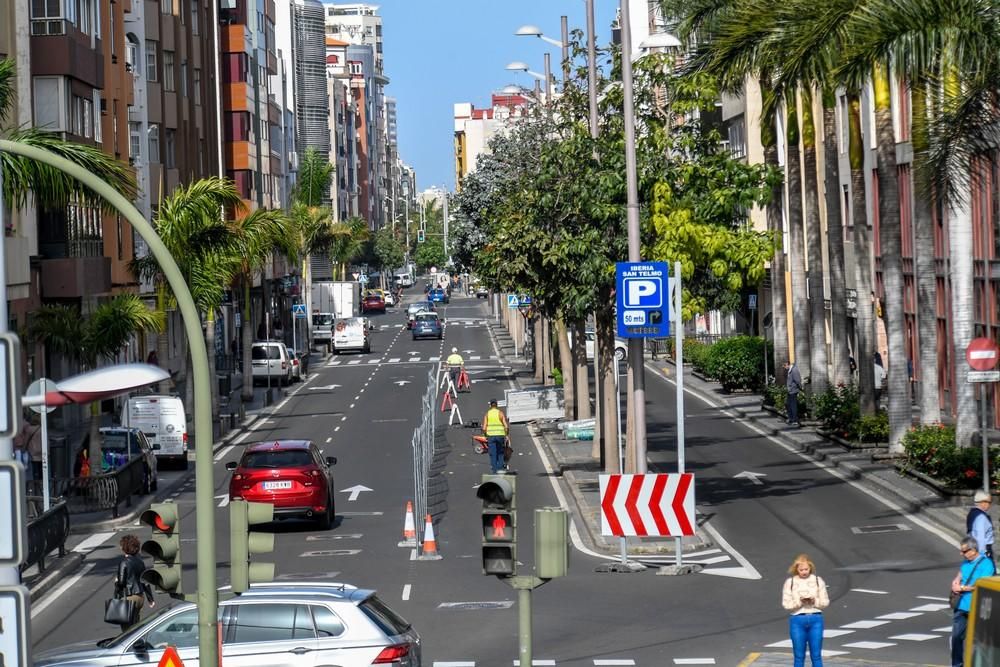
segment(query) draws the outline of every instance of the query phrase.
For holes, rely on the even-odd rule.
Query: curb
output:
[[[933,489],[927,489],[936,496],[940,504],[936,505],[913,495],[904,489],[872,474],[856,461],[868,458],[870,465],[893,471],[901,478],[905,475],[893,467],[871,460],[871,454],[849,450],[817,433],[814,439],[804,443],[786,436],[787,431],[776,426],[774,422],[777,418],[761,408],[753,410],[723,402],[722,409],[734,414],[739,420],[753,424],[766,435],[775,439],[816,461],[821,461],[844,472],[848,478],[858,482],[880,497],[897,505],[908,514],[917,515],[940,531],[953,536],[957,542],[964,536],[964,531],[956,530],[956,526],[964,526],[964,519],[960,514],[962,509]],[[683,389],[713,403],[718,403],[720,399],[686,383]],[[950,510],[958,512],[950,521],[945,517],[936,516],[936,512],[945,512]],[[648,371],[663,373],[647,360],[645,364]],[[673,361],[668,360],[662,363],[674,365]]]

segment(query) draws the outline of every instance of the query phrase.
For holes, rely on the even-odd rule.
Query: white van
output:
[[[188,436],[185,410],[182,400],[176,396],[152,395],[150,396],[136,396],[129,398],[122,411],[121,422],[123,426],[138,428],[147,438],[157,459],[168,459],[178,462],[184,470],[188,467]]]
[[[394,279],[401,287],[406,288],[413,286],[413,279],[412,275],[408,272],[404,272],[395,274]]]
[[[346,351],[354,350],[367,353],[371,351],[369,328],[366,324],[366,318],[355,317],[357,318],[346,318],[337,320],[334,328],[333,339],[334,353],[339,354]]]

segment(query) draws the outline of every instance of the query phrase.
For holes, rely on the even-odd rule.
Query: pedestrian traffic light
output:
[[[179,515],[176,503],[171,502],[153,504],[140,515],[140,522],[151,527],[152,531],[151,539],[144,542],[141,546],[141,551],[153,557],[153,567],[145,569],[141,576],[141,580],[174,597],[182,596],[182,574]]]
[[[537,576],[543,579],[547,579],[565,576],[567,572],[569,555],[568,544],[568,514],[566,510],[561,508],[540,508],[534,510],[535,528],[534,542],[535,546],[535,563]]]
[[[257,562],[251,563],[250,559],[253,554],[268,553],[274,551],[274,535],[270,533],[252,532],[248,528],[253,525],[272,522],[274,515],[274,505],[269,503],[249,502],[242,500],[232,500],[229,504],[230,509],[231,583],[232,592],[239,594],[246,591],[252,583],[268,582],[273,580],[275,571],[275,563]]]
[[[515,574],[516,554],[516,529],[515,484],[516,478],[507,476],[491,475],[484,475],[476,494],[483,502],[481,513],[482,559],[483,573],[488,575],[511,576]]]

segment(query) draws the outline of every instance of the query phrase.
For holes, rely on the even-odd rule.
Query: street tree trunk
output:
[[[789,347],[785,271],[785,250],[783,246],[783,219],[782,215],[783,197],[783,183],[778,183],[772,189],[771,199],[766,208],[767,228],[775,235],[778,245],[771,263],[771,297],[774,361],[776,367],[780,367],[785,361],[789,360]],[[775,119],[771,117],[766,123],[762,123],[761,133],[765,164],[779,169],[778,153],[774,123]],[[772,370],[777,382],[781,379],[776,368]]]
[[[920,418],[921,424],[932,424],[941,422],[940,394],[939,387],[937,280],[932,209],[933,191],[918,187],[914,189],[915,268],[917,284],[919,359],[918,379]],[[922,178],[928,150],[926,93],[923,84],[912,86],[913,146],[913,173],[916,179]]]
[[[806,280],[802,193],[802,175],[799,134],[795,96],[791,95],[787,101],[786,144],[787,157],[786,164],[786,183],[788,198],[789,241],[788,259],[791,276],[791,293],[795,360],[801,370],[811,369],[809,332],[810,314]]]
[[[952,309],[951,316],[953,336],[952,363],[954,374],[953,386],[956,399],[956,410],[955,421],[957,446],[962,448],[971,446],[971,437],[977,427],[977,409],[974,385],[965,380],[965,374],[968,369],[965,359],[966,349],[973,336],[974,309],[975,305],[973,262],[968,259],[973,256],[972,225],[969,185],[964,185],[966,190],[948,198],[948,213],[947,218],[949,245],[949,266],[952,296],[951,301]],[[975,176],[975,165],[969,167]]]
[[[805,235],[808,264],[808,288],[811,389],[814,394],[820,394],[828,388],[828,367],[826,349],[826,316],[823,279],[823,261],[816,147],[816,135],[812,96],[806,88],[802,96],[802,120],[804,193],[805,197]]]
[[[853,234],[856,263],[857,314],[856,319],[856,334],[857,340],[856,361],[858,369],[860,410],[863,415],[870,415],[875,412],[874,389],[874,353],[875,349],[872,292],[871,251],[871,230],[868,222],[866,198],[866,176],[864,166],[864,140],[861,130],[861,102],[858,93],[852,92],[849,99],[849,157],[851,169],[851,191]]]
[[[823,133],[825,196],[831,299],[832,365],[832,378],[835,385],[846,385],[852,382],[849,359],[850,353],[848,342],[849,335],[846,302],[846,287],[841,188],[839,179],[835,97],[831,91],[823,94]]]
[[[163,369],[168,369],[169,341],[169,331],[171,318],[166,308],[167,294],[165,285],[161,284],[157,286],[157,310],[162,314],[161,327],[157,334],[156,346],[158,363]],[[170,376],[159,382],[159,392],[164,395],[170,394],[172,380]]]
[[[251,351],[254,331],[253,322],[251,318],[252,312],[250,300],[250,280],[247,276],[243,276],[243,314],[241,324],[242,358],[242,375],[241,398],[244,403],[252,401],[254,391],[252,369]]]
[[[589,372],[586,354],[586,323],[582,320],[577,320],[570,323],[573,333],[574,344],[571,351],[575,376],[575,387],[576,413],[578,419],[589,419],[591,415],[589,380]]]
[[[879,225],[880,254],[884,293],[884,313],[888,342],[888,392],[889,446],[890,453],[899,454],[903,452],[902,439],[913,424],[909,395],[909,375],[907,371],[904,301],[904,285],[902,269],[902,235],[899,200],[898,173],[895,156],[896,146],[891,111],[891,89],[887,70],[877,67],[874,77],[876,132],[878,141]]]
[[[604,456],[604,473],[622,473],[618,453],[618,440],[619,424],[617,416],[618,394],[616,386],[616,379],[613,372],[612,356],[614,352],[614,322],[609,311],[601,311],[598,315],[596,335],[599,341],[598,347],[600,356],[599,365],[602,385]]]
[[[575,409],[576,405],[575,398],[576,394],[574,369],[572,356],[566,324],[564,318],[560,317],[555,320],[560,363],[562,371],[564,399],[564,416],[566,420],[576,419]]]

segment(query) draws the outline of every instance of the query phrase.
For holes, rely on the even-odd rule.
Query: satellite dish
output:
[[[770,328],[773,323],[773,312],[768,312],[763,318],[762,323],[764,328]]]

